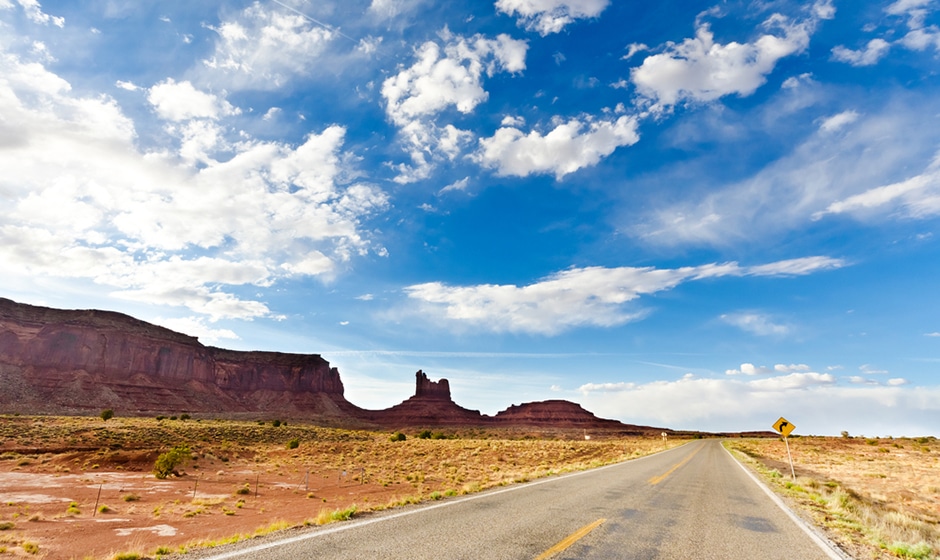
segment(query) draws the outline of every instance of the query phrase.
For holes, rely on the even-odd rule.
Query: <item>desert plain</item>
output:
[[[0,415],[0,558],[93,559],[155,558],[267,534],[292,527],[324,524],[384,509],[440,499],[628,459],[664,449],[660,438],[585,438],[581,431],[540,433],[464,429],[446,432],[403,431],[404,441],[391,432],[344,430],[283,422],[274,418],[252,421],[164,418],[35,417]],[[191,458],[177,468],[179,475],[158,479],[152,471],[159,455],[179,446],[187,447]]]
[[[167,557],[307,526],[341,521],[385,509],[436,500],[630,459],[684,443],[683,439],[595,436],[587,441],[581,432],[540,432],[479,430],[386,432],[333,429],[271,419],[247,421],[182,418],[143,418],[45,417],[8,415],[0,417],[0,558],[91,559],[134,559]],[[937,558],[940,553],[940,442],[934,438],[797,437],[789,439],[797,478],[792,479],[783,440],[772,438],[728,438],[725,445],[805,518],[854,558]],[[152,471],[159,456],[178,446],[189,450],[175,474],[159,480]]]

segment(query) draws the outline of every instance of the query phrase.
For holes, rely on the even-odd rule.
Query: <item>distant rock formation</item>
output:
[[[347,401],[338,370],[317,354],[233,351],[202,345],[197,339],[119,313],[94,310],[61,310],[22,304],[0,297],[0,412],[34,414],[96,414],[108,407],[123,415],[145,415],[183,412],[222,417],[246,417],[271,416],[300,419],[326,425],[354,428],[518,427],[544,429],[595,430],[623,433],[658,433],[658,429],[626,425],[613,420],[600,419],[577,404],[560,400],[514,405],[492,417],[453,403],[448,380],[431,381],[423,371],[416,372],[415,395],[386,410],[364,410]]]
[[[282,412],[286,416],[303,414],[343,420],[359,411],[343,397],[344,388],[337,370],[320,356],[271,352],[240,352],[201,345],[197,339],[117,313],[93,310],[66,311],[26,305],[0,298],[0,380],[6,390],[0,392],[0,410],[28,413],[89,413],[109,407],[127,414],[161,413],[176,411],[226,413]]]

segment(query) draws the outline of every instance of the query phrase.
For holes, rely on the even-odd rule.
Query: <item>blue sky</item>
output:
[[[389,407],[412,395],[415,370],[449,380],[456,403],[491,414],[517,403],[556,398],[573,400],[602,417],[679,429],[756,430],[785,415],[803,434],[936,435],[940,420],[940,308],[936,294],[940,268],[940,4],[937,0],[845,1],[611,2],[607,0],[359,1],[157,2],[0,0],[0,295],[30,304],[122,311],[228,348],[320,353],[341,371],[349,400],[368,409]]]

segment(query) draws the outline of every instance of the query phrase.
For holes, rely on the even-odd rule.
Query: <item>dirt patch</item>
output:
[[[272,423],[180,420],[64,418],[4,416],[0,418],[0,528],[0,550],[13,557],[60,559],[112,558],[116,553],[133,552],[149,557],[263,533],[292,526],[329,521],[332,512],[378,510],[419,501],[439,499],[556,473],[598,466],[663,449],[659,439],[604,439],[598,435],[586,442],[581,433],[539,440],[525,434],[470,432],[437,434],[441,439],[419,439],[408,433],[406,441],[391,441],[389,433],[338,430]],[[158,480],[151,471],[158,454],[178,445],[188,446],[192,458],[182,466],[181,476]],[[36,555],[24,550],[30,543],[39,546]]]

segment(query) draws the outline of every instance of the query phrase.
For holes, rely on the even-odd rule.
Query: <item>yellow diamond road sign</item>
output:
[[[779,433],[784,437],[788,437],[793,430],[794,430],[795,426],[784,418],[780,417],[773,425],[773,429]]]

